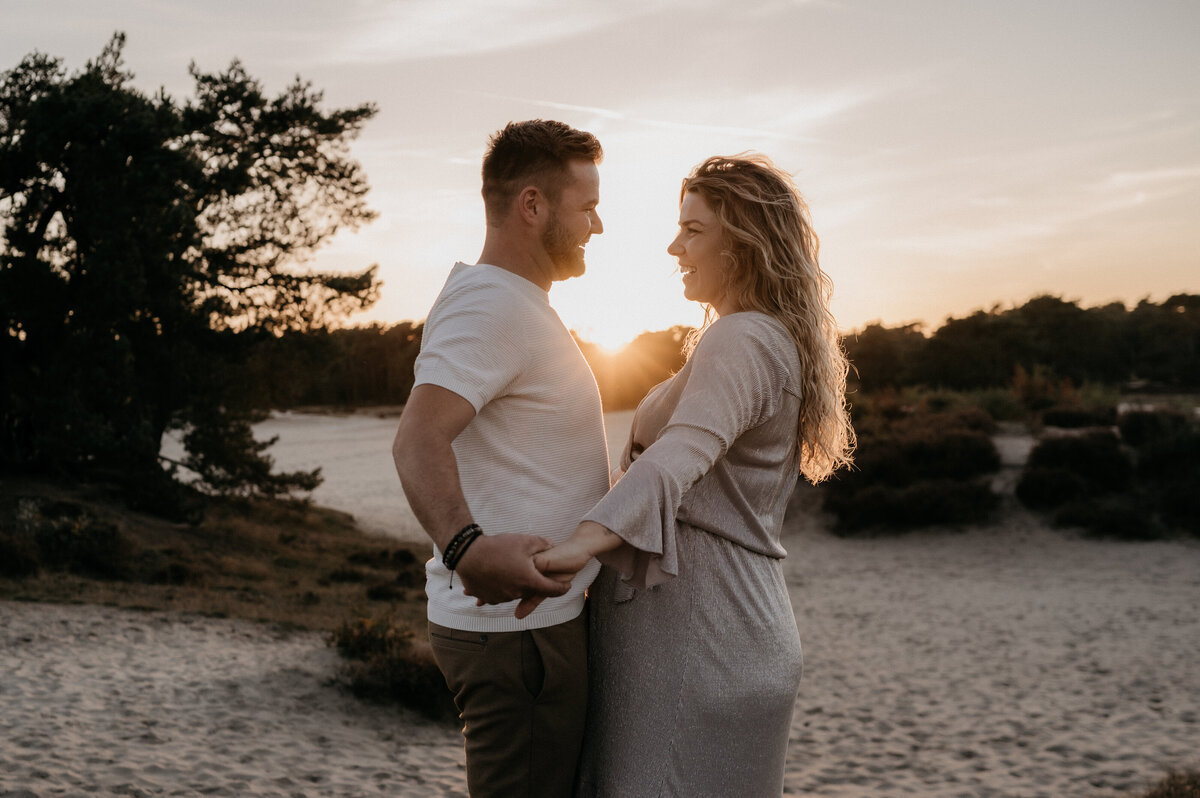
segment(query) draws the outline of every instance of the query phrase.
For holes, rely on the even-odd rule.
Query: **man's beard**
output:
[[[585,272],[586,267],[583,250],[579,247],[582,242],[572,240],[569,233],[559,220],[557,213],[552,211],[548,226],[542,237],[542,246],[557,270],[556,280],[580,276]]]

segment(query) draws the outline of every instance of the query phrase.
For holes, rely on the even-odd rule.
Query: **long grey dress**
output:
[[[600,558],[605,566],[591,590],[590,683],[589,713],[578,794],[605,798],[669,796],[780,796],[792,713],[802,669],[801,645],[780,562],[786,553],[779,541],[784,511],[799,474],[795,452],[800,364],[794,343],[780,323],[762,313],[745,312],[724,316],[709,328],[683,369],[656,388],[639,405],[622,462],[627,472],[587,517],[616,531],[627,543]]]

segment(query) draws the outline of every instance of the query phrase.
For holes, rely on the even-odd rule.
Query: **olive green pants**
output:
[[[587,611],[571,621],[547,628],[516,632],[483,633],[461,631],[429,623],[429,634],[433,652],[463,720],[468,788],[471,798],[568,798],[572,794],[584,728],[587,702]]]

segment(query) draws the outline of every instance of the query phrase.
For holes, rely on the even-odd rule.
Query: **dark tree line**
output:
[[[298,331],[258,341],[240,368],[238,380],[255,406],[264,409],[291,409],[308,406],[356,407],[401,405],[406,401],[414,383],[414,364],[420,348],[423,323],[401,322],[391,326],[373,325],[331,330]],[[642,333],[619,354],[609,355],[595,345],[576,339],[596,376],[606,410],[633,408],[649,389],[683,365],[682,345],[689,328],[680,326],[661,331]]]
[[[350,275],[299,270],[307,255],[338,230],[371,220],[365,177],[347,146],[376,111],[371,105],[323,111],[321,93],[299,79],[272,99],[236,60],[226,71],[210,75],[192,67],[196,95],[184,101],[136,90],[122,64],[123,35],[118,34],[86,68],[69,76],[58,59],[34,52],[0,77],[0,434],[0,471],[108,475],[135,487],[161,484],[160,441],[165,429],[185,430],[186,464],[213,491],[276,493],[316,484],[316,473],[277,475],[249,431],[258,411],[245,401],[238,366],[257,341],[289,332],[318,330],[377,299],[375,267]]]
[[[1051,296],[1036,297],[1018,308],[979,311],[961,319],[952,318],[928,336],[915,325],[888,327],[876,324],[848,336],[844,342],[856,370],[850,387],[867,391],[920,385],[964,390],[1010,386],[1022,374],[1048,374],[1074,383],[1190,390],[1200,387],[1200,296],[1181,294],[1157,304],[1144,300],[1131,310],[1118,303],[1090,309]],[[310,405],[403,405],[413,382],[413,364],[420,349],[421,323],[403,322],[395,325],[298,332],[262,341],[247,360],[240,381],[254,390],[258,407],[282,409]],[[621,352],[611,356],[587,341],[577,341],[595,373],[607,411],[634,408],[647,391],[683,365],[682,344],[690,328],[680,326],[641,334]]]
[[[857,370],[856,380],[863,391],[912,386],[939,387],[964,390],[1007,386],[1017,373],[1043,371],[1077,385],[1088,383],[1167,390],[1193,390],[1200,387],[1200,295],[1178,294],[1158,304],[1143,299],[1132,310],[1119,303],[1089,308],[1052,296],[1039,296],[1016,308],[981,310],[962,318],[951,318],[927,337],[916,324],[889,328],[875,323],[846,338],[847,351]]]
[[[916,324],[888,328],[876,323],[846,337],[845,344],[856,370],[850,387],[867,391],[920,385],[964,390],[1010,386],[1022,374],[1044,373],[1080,385],[1086,383],[1185,390],[1200,388],[1200,295],[1177,295],[1159,304],[1143,301],[1131,310],[1118,303],[1090,309],[1051,296],[1036,297],[1018,308],[980,311],[961,319],[952,318],[928,336]],[[390,326],[377,325],[331,330],[298,331],[259,341],[241,369],[239,382],[252,392],[255,405],[268,410],[318,405],[351,406],[404,404],[413,383],[413,365],[420,348],[422,323],[403,322]],[[607,411],[634,408],[649,389],[683,366],[682,345],[690,328],[680,326],[642,334],[615,356],[582,339],[577,342],[595,374]]]

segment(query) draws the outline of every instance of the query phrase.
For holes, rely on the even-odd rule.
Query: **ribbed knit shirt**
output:
[[[476,416],[452,444],[463,492],[473,518],[488,535],[528,533],[559,542],[569,537],[583,516],[609,489],[608,457],[599,392],[594,376],[574,339],[550,304],[548,293],[530,281],[493,265],[456,263],[429,314],[415,366],[415,385],[434,384],[462,396],[476,409]],[[444,626],[468,631],[493,632],[541,628],[571,620],[582,611],[585,591],[600,568],[594,560],[575,578],[568,594],[543,601],[531,616],[519,621],[513,615],[516,602],[478,607],[446,569],[437,548],[426,566],[429,620]]]

